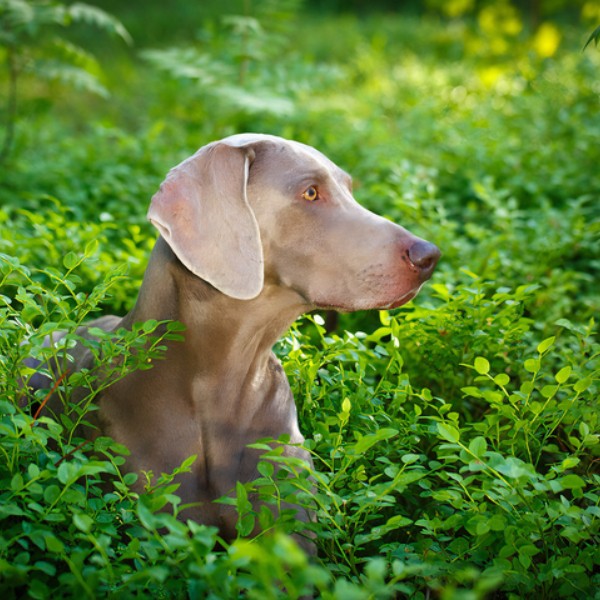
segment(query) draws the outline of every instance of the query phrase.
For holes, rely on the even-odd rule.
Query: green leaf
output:
[[[137,514],[140,521],[143,527],[151,531],[155,528],[156,518],[150,509],[144,502],[140,500],[137,505]]]
[[[384,527],[385,527],[386,531],[399,528],[408,526],[408,525],[412,524],[412,520],[402,515],[396,515],[389,518]]]
[[[439,422],[437,425],[439,435],[444,439],[450,442],[455,443],[459,441],[460,437],[460,433],[456,428],[451,425]]]
[[[528,372],[532,373],[536,373],[539,371],[540,367],[540,360],[538,359],[530,358],[532,359],[527,359],[524,363],[524,367]]]
[[[45,488],[44,493],[44,501],[49,505],[53,504],[57,500],[60,495],[61,491],[58,486],[53,484]]]
[[[185,459],[177,470],[177,472],[189,472],[191,469],[191,467],[197,459],[197,455],[194,454]]]
[[[465,395],[470,396],[476,398],[481,398],[482,394],[478,387],[471,386],[468,386],[461,388],[461,390]]]
[[[532,544],[526,544],[518,548],[518,557],[519,561],[524,568],[527,569],[531,566],[531,557],[535,555],[541,551],[537,547]]]
[[[365,573],[368,579],[372,582],[377,582],[383,585],[385,576],[387,572],[387,564],[385,560],[381,557],[377,557],[369,560],[365,568]]]
[[[495,404],[502,403],[504,396],[501,392],[490,390],[486,390],[481,394],[489,403]]]
[[[53,534],[49,532],[45,535],[45,539],[47,550],[53,553],[58,554],[62,554],[64,551],[64,545],[62,541]]]
[[[342,413],[349,414],[351,410],[351,401],[347,397],[343,399],[342,406]]]
[[[586,335],[586,328],[580,325],[574,324],[570,321],[566,319],[560,319],[554,322],[557,326],[565,328],[581,335]]]
[[[398,430],[390,428],[383,428],[374,433],[363,435],[353,446],[353,450],[358,454],[362,454],[379,442],[392,438],[398,434]]]
[[[496,514],[489,520],[490,529],[493,531],[503,531],[506,526],[506,521],[505,517],[501,514]]]
[[[572,371],[572,368],[569,366],[567,366],[563,368],[555,375],[555,381],[556,379],[557,383],[562,384],[566,382],[569,378]]]
[[[575,474],[569,474],[557,480],[564,489],[577,489],[585,487],[586,485],[585,481],[579,476]]]
[[[566,457],[562,462],[559,468],[563,471],[568,470],[566,469],[571,469],[576,466],[580,463],[580,459],[576,457]]]
[[[120,37],[126,44],[131,45],[133,41],[130,35],[121,22],[110,14],[97,7],[83,3],[75,3],[68,8],[68,15],[76,22],[82,22],[94,25],[98,28],[114,34]]]
[[[12,477],[10,486],[12,491],[16,492],[17,491],[21,490],[23,488],[24,482],[22,475],[19,473],[17,473]]]
[[[259,461],[257,468],[258,472],[263,476],[267,478],[272,478],[274,471],[274,466],[271,462],[263,461]]]
[[[256,519],[254,515],[250,513],[246,513],[238,521],[236,525],[236,529],[239,535],[243,537],[246,537],[250,535],[255,527]]]
[[[520,392],[528,396],[529,395],[533,392],[534,386],[533,382],[531,381],[524,381],[520,387]]]
[[[580,422],[578,427],[578,431],[582,438],[588,435],[589,435],[590,431],[589,426],[584,421]]]
[[[486,358],[482,357],[476,357],[474,361],[474,367],[477,372],[482,375],[489,373],[490,367],[490,363]]]
[[[500,373],[494,377],[494,381],[497,385],[501,386],[505,386],[510,382],[510,378],[507,374],[503,373]]]
[[[581,393],[587,389],[592,384],[592,380],[591,377],[585,377],[585,378],[578,381],[574,384],[573,388],[576,392]]]
[[[91,529],[94,522],[91,517],[83,513],[77,513],[73,515],[73,522],[76,527],[83,532],[88,533]]]
[[[522,546],[517,549],[520,554],[524,554],[528,556],[534,556],[540,552],[540,549],[535,546],[536,545],[530,544],[526,544]]]
[[[22,508],[20,508],[17,502],[8,504],[6,503],[0,505],[0,520],[10,516],[21,516],[25,514]]]
[[[64,256],[63,260],[63,264],[65,268],[69,270],[74,269],[77,265],[79,261],[78,255],[73,252],[69,252]]]
[[[68,462],[62,462],[58,468],[57,472],[57,476],[60,482],[64,484],[69,485],[76,479],[77,466],[73,465]]]
[[[479,536],[484,535],[489,532],[490,528],[490,522],[486,519],[482,519],[477,522],[476,527],[476,534]]]
[[[37,561],[34,566],[38,569],[53,578],[56,573],[56,566],[50,563],[43,561]],[[49,593],[47,593],[41,597],[45,598],[49,597]]]
[[[555,395],[558,390],[558,386],[556,385],[546,385],[541,389],[541,393],[544,398],[550,398]]]
[[[99,243],[97,239],[94,239],[87,243],[85,247],[84,254],[87,258],[97,253]]]
[[[479,458],[483,457],[483,456],[487,450],[487,443],[484,437],[478,436],[471,441],[469,445],[469,451],[473,454]]]
[[[598,41],[600,38],[600,26],[598,26],[591,34],[584,46],[583,49],[584,51],[588,46],[592,41],[593,41],[596,47],[598,45]]]
[[[137,473],[129,472],[131,473],[127,473],[123,476],[123,480],[125,484],[125,485],[130,486],[134,484],[137,480],[138,479],[138,475]]]
[[[402,456],[401,459],[402,462],[407,465],[412,464],[418,461],[420,457],[417,454],[409,453]]]
[[[155,330],[158,325],[158,321],[153,319],[149,319],[151,320],[148,320],[143,323],[141,328],[144,333],[151,333]]]
[[[542,341],[537,347],[537,349],[538,353],[542,354],[544,353],[554,344],[555,340],[555,336],[552,336]]]
[[[537,415],[541,413],[543,409],[543,405],[540,402],[536,401],[531,401],[529,405],[529,410],[533,413]]]

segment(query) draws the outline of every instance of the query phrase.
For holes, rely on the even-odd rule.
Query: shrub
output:
[[[311,594],[323,598],[595,597],[598,581],[598,345],[596,339],[598,253],[597,51],[581,52],[581,31],[560,25],[561,40],[551,56],[540,56],[524,28],[499,55],[485,46],[478,24],[457,18],[445,25],[403,14],[314,16],[290,1],[281,21],[272,2],[259,2],[242,18],[199,22],[196,38],[181,39],[176,2],[149,30],[166,32],[150,62],[115,56],[105,59],[120,93],[102,108],[78,96],[28,115],[29,127],[19,129],[20,150],[3,173],[0,200],[0,586],[5,597],[99,597],[284,598]],[[127,450],[105,438],[85,443],[77,426],[93,419],[94,397],[106,383],[96,371],[52,376],[52,386],[65,400],[63,415],[37,415],[50,390],[40,391],[23,407],[23,385],[33,373],[22,361],[27,356],[65,360],[66,349],[78,340],[76,327],[94,315],[131,309],[154,237],[143,213],[166,170],[205,142],[242,129],[282,134],[315,145],[353,175],[358,201],[440,245],[444,258],[416,301],[395,312],[342,314],[336,328],[325,330],[320,314],[299,321],[276,347],[291,382],[314,471],[281,456],[282,440],[258,440],[254,446],[264,452],[257,481],[238,486],[224,501],[238,510],[238,539],[226,545],[216,530],[175,518],[181,508],[174,476],[191,465],[192,457],[171,474],[142,474],[141,489],[123,466]],[[180,335],[175,324],[148,322],[114,335],[100,335],[89,347],[117,377],[161,359],[164,338]],[[292,537],[307,532],[287,505],[304,502],[317,515],[310,527],[320,555],[310,562]],[[38,106],[38,90],[30,79],[22,89],[24,102]],[[59,343],[44,348],[43,337],[56,330],[69,332]],[[72,390],[82,386],[92,391],[78,404]],[[265,532],[252,541],[244,536],[258,523]],[[196,85],[207,76],[214,78],[209,90]],[[185,31],[194,29],[187,2]],[[263,501],[257,509],[249,500],[254,493]]]

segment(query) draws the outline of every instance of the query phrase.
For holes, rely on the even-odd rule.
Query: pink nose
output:
[[[432,243],[422,240],[418,240],[408,249],[408,257],[410,261],[418,270],[420,280],[424,281],[430,278],[441,255],[440,250]]]

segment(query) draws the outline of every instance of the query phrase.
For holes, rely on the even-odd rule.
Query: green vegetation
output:
[[[599,52],[591,40],[600,19],[595,2],[531,2],[537,13],[520,13],[509,1],[412,3],[405,12],[337,13],[333,1],[324,15],[299,0],[209,3],[101,2],[104,12],[64,2],[0,0],[0,87],[0,120],[10,138],[0,168],[0,588],[3,598],[138,597],[177,598],[295,598],[310,593],[322,598],[597,598],[600,587],[599,359],[596,324],[600,262]],[[115,378],[162,358],[164,339],[181,335],[176,324],[145,323],[90,345],[103,365],[53,382],[69,409],[58,419],[36,414],[48,391],[41,391],[30,408],[18,405],[23,383],[33,373],[22,363],[25,356],[63,358],[78,325],[94,315],[126,312],[132,305],[156,234],[145,220],[146,205],[169,168],[207,142],[244,130],[271,133],[313,144],[354,175],[357,200],[439,245],[444,255],[435,275],[416,300],[396,311],[341,315],[336,331],[326,332],[321,314],[301,319],[276,348],[292,384],[315,472],[281,456],[281,440],[256,442],[265,452],[258,480],[235,490],[240,539],[223,547],[214,529],[175,519],[179,505],[172,473],[148,477],[144,495],[130,491],[136,476],[120,470],[127,450],[104,437],[86,444],[75,429],[94,408],[95,391],[78,404],[68,404],[73,388],[92,384],[111,357],[122,357]],[[289,513],[254,512],[248,498],[253,492],[272,504],[293,498],[311,506],[319,517],[313,527],[320,556],[311,562],[288,535],[302,528]],[[71,332],[53,347],[42,347],[43,336],[62,329]],[[258,520],[266,532],[253,541],[244,537]],[[17,64],[18,96],[12,98]]]

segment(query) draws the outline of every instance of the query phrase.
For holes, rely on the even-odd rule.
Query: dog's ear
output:
[[[250,147],[235,147],[222,143],[215,143],[202,148],[194,155],[170,171],[166,179],[152,199],[147,217],[157,229],[179,259],[190,271],[230,297],[246,300],[256,297],[262,291],[264,278],[263,255],[258,224],[247,198],[246,191],[249,168],[255,154]]]

